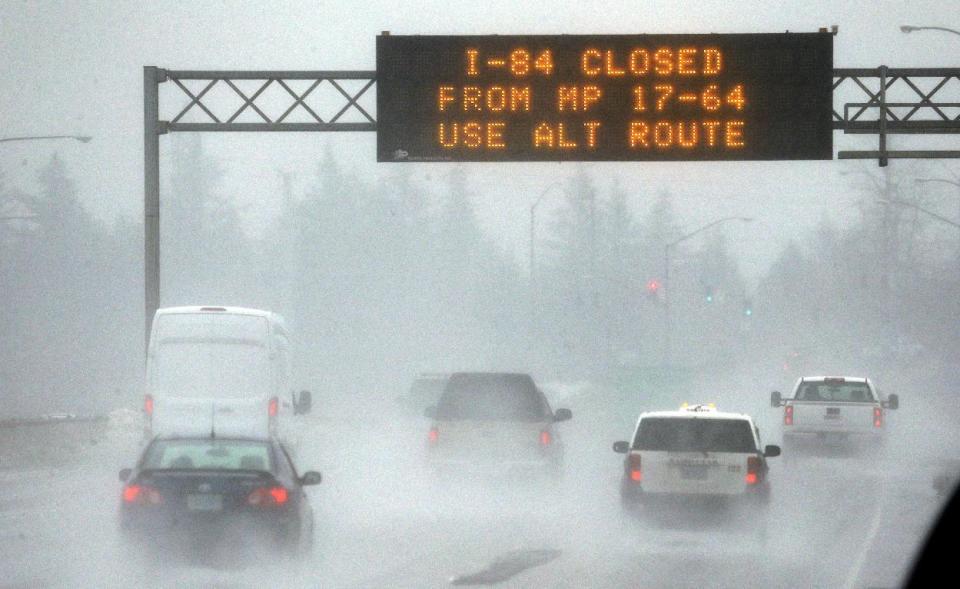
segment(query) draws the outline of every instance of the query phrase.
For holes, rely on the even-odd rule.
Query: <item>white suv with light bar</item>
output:
[[[784,408],[782,426],[784,444],[793,444],[804,438],[823,441],[830,439],[845,440],[852,436],[870,440],[882,440],[886,431],[885,409],[895,410],[900,406],[897,394],[892,394],[884,401],[880,397],[871,381],[864,377],[813,376],[800,378],[796,383],[791,397],[785,399],[775,390],[771,395],[771,406]]]
[[[615,452],[625,454],[621,487],[621,502],[627,509],[659,499],[690,499],[705,498],[727,500],[741,500],[762,505],[767,503],[770,491],[767,458],[780,455],[780,448],[774,445],[762,446],[758,429],[749,415],[735,413],[719,412],[711,405],[689,405],[685,404],[680,410],[641,413],[631,441],[618,441],[612,446]]]

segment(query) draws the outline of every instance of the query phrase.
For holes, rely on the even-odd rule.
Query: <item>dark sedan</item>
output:
[[[310,550],[313,537],[313,512],[303,487],[320,483],[321,474],[311,471],[299,476],[285,447],[274,439],[214,438],[156,438],[147,446],[135,468],[120,471],[120,480],[125,481],[120,506],[120,526],[128,547],[148,556],[169,553],[192,556],[221,555],[243,559],[281,554],[296,557]]]

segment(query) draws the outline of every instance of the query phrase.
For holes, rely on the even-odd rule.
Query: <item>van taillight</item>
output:
[[[873,412],[873,423],[874,427],[878,427],[878,428],[883,426],[883,412],[881,407],[874,407]]]
[[[152,395],[148,394],[144,398],[144,410],[147,416],[152,416],[154,409],[154,401]]]
[[[550,445],[552,442],[552,438],[550,432],[546,430],[542,430],[539,435],[539,439],[540,445],[545,447]]]
[[[641,458],[640,454],[629,454],[627,461],[627,474],[632,482],[639,483],[642,481]]]
[[[271,418],[277,416],[278,410],[278,406],[279,402],[277,397],[272,397],[269,401],[268,410],[268,414]]]
[[[746,485],[756,485],[761,479],[761,461],[759,457],[755,456],[750,456],[747,460],[747,472],[745,478]]]
[[[784,425],[790,426],[793,425],[794,417],[794,407],[791,405],[786,405],[784,408]]]

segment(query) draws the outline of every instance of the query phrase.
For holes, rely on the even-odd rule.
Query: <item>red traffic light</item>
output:
[[[652,279],[648,281],[646,286],[648,293],[654,294],[660,291],[661,285],[660,280]]]

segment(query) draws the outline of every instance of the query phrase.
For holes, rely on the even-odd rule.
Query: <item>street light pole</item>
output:
[[[947,32],[960,36],[960,31],[944,27],[934,26],[921,26],[901,25],[900,28],[901,32],[906,34],[917,31],[932,30]]]
[[[933,183],[943,183],[948,184],[960,189],[960,181],[938,178],[933,178],[929,179],[923,178],[919,178],[914,180],[916,184]],[[957,259],[958,267],[960,267],[960,244],[958,244]],[[958,204],[960,204],[960,200],[958,200]],[[958,219],[960,219],[960,215],[958,215]]]
[[[0,142],[28,141],[33,140],[60,139],[72,139],[84,143],[89,143],[93,138],[89,136],[69,135],[48,135],[46,136],[26,136],[18,137],[0,138]]]
[[[751,222],[754,218],[746,217],[725,217],[711,222],[669,243],[664,246],[664,268],[663,277],[665,332],[665,345],[664,364],[668,367],[672,361],[672,329],[670,273],[671,259],[671,250],[679,244],[719,224],[731,221]]]
[[[531,317],[535,309],[537,297],[536,251],[536,209],[551,189],[561,186],[559,182],[553,182],[544,189],[530,206],[529,249],[529,269],[530,277]]]
[[[947,218],[919,206],[910,202],[892,199],[887,199],[883,200],[878,200],[882,204],[895,204],[917,210],[944,223],[960,229],[960,224]]]

